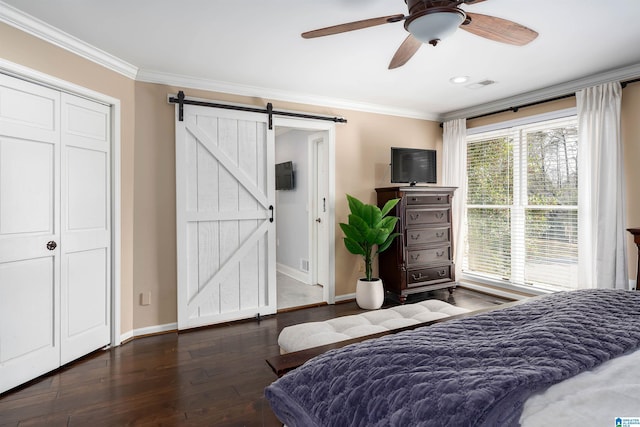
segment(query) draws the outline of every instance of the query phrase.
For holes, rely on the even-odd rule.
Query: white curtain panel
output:
[[[455,272],[457,280],[461,278],[466,229],[465,224],[465,216],[467,185],[467,138],[466,119],[462,118],[445,122],[443,126],[443,186],[458,187],[454,194],[452,205],[452,224]]]
[[[620,136],[621,84],[614,82],[584,89],[576,93],[577,103],[579,136],[578,145],[578,214],[578,285],[583,288],[606,288],[629,289],[627,265],[625,226],[625,197],[622,144]]]

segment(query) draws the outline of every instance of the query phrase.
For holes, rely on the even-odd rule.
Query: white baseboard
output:
[[[131,330],[121,334],[120,338],[120,342],[117,344],[119,345],[133,338],[134,336],[134,332],[135,331]]]
[[[147,335],[172,331],[176,331],[178,327],[176,323],[168,323],[170,324],[158,325],[135,329],[133,331],[133,337],[137,337]]]
[[[336,304],[337,303],[348,301],[355,300],[356,294],[354,293],[350,293],[352,294],[348,294],[336,296],[334,300]]]
[[[294,279],[308,285],[311,285],[311,279],[310,274],[281,263],[277,263],[276,267],[277,271]]]

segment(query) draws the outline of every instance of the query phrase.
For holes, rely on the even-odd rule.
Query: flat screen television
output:
[[[391,183],[408,183],[413,186],[417,183],[437,183],[436,154],[436,150],[391,147]]]
[[[276,190],[293,190],[295,187],[293,164],[291,161],[280,163],[275,165],[276,185]]]

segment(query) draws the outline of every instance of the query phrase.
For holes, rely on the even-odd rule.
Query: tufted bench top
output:
[[[321,322],[309,322],[285,327],[281,332],[278,339],[281,354],[288,353],[368,335],[439,319],[455,315],[469,312],[469,310],[455,306],[439,300],[428,300],[416,303],[407,304],[386,309],[370,311],[359,314],[339,317]]]

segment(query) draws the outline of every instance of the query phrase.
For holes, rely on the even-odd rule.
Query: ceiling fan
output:
[[[515,22],[492,16],[467,12],[458,7],[463,4],[479,3],[486,0],[405,0],[409,12],[407,16],[399,14],[368,19],[336,25],[302,33],[302,38],[313,38],[336,34],[396,22],[404,21],[404,28],[410,33],[396,52],[389,65],[389,69],[397,68],[405,64],[417,51],[424,42],[435,46],[444,38],[452,34],[459,27],[473,34],[495,41],[520,46],[527,44],[538,36],[537,32]]]

